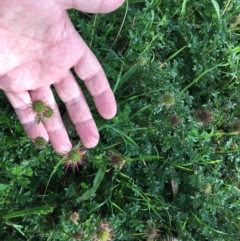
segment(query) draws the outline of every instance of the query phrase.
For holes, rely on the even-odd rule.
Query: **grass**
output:
[[[26,137],[22,128],[1,94],[1,143],[2,161],[0,165],[0,231],[1,240],[93,240],[104,223],[112,230],[113,240],[179,240],[216,240],[238,240],[240,223],[239,202],[239,149],[239,96],[240,92],[239,83],[239,10],[240,2],[231,0],[221,1],[194,1],[130,0],[114,13],[92,15],[70,10],[69,14],[77,30],[87,42],[102,64],[116,97],[118,105],[118,115],[111,120],[104,120],[100,118],[88,95],[86,95],[100,132],[101,140],[97,148],[89,149],[84,165],[78,166],[80,171],[64,170],[65,161],[54,152],[48,144],[44,149],[36,150],[33,144]],[[124,161],[120,168],[111,162],[111,153],[120,156]],[[69,134],[73,143],[79,143],[77,132],[70,129]],[[173,100],[170,105],[163,104],[163,97],[170,93]],[[210,113],[208,121],[200,120],[199,113]],[[73,212],[78,218],[75,222],[71,221]]]

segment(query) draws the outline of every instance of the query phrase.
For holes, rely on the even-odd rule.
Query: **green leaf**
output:
[[[210,226],[201,220],[192,212],[191,212],[194,217],[198,222],[199,224],[204,226],[208,228],[210,230],[219,234],[223,234],[226,235],[228,234],[221,231],[215,229]]]
[[[144,111],[150,108],[151,107],[153,106],[150,104],[146,106],[145,106],[138,111],[134,114],[130,117],[132,118],[129,118],[129,120],[133,119],[135,116]]]
[[[107,165],[107,163],[104,163],[104,165],[102,165],[99,169],[97,174],[93,182],[93,185],[91,189],[87,191],[80,197],[80,201],[84,201],[88,199],[92,196],[93,196],[95,192],[96,192],[100,185],[104,177]]]
[[[240,52],[240,45],[238,46],[237,46],[234,48],[228,51],[229,52],[233,54],[235,54],[239,52]]]
[[[131,67],[121,78],[119,77],[113,89],[114,94],[115,93],[119,86],[126,82],[127,81],[128,81],[131,76],[137,71],[138,67],[139,66],[135,65]]]
[[[155,209],[154,205],[151,204],[151,200],[142,192],[134,185],[126,184],[127,187],[131,189],[142,198],[145,202],[149,210],[152,210],[161,221],[162,219],[162,218],[159,212]]]
[[[48,214],[48,213],[53,211],[53,207],[49,206],[46,206],[42,207],[38,207],[27,209],[20,211],[10,213],[6,214],[1,217],[3,219],[7,219],[12,218],[21,217],[34,214],[44,215]]]
[[[226,66],[229,64],[217,64],[219,65],[215,65],[214,67],[208,69],[203,72],[191,82],[184,88],[183,88],[181,92],[184,92],[188,89],[194,84],[198,82],[198,80],[199,80],[205,75],[216,68],[222,66]]]
[[[121,130],[115,127],[108,125],[105,126],[109,128],[110,128],[117,132],[123,139],[126,145],[127,145],[126,139],[127,141],[128,139],[128,141],[136,146],[138,146],[135,141]]]
[[[57,164],[54,168],[50,176],[48,181],[44,192],[43,199],[41,200],[44,200],[45,195],[49,184],[52,177],[58,169],[60,165],[64,163],[64,159],[62,158]]]
[[[26,238],[28,237],[21,231],[21,228],[23,228],[23,226],[15,224],[11,222],[7,221],[5,221],[5,225],[6,224],[13,227],[14,228],[22,235]]]
[[[7,189],[8,185],[6,184],[4,184],[0,183],[0,193],[5,191]]]
[[[186,10],[186,2],[187,4],[188,0],[183,0],[181,12],[182,15],[185,14]]]
[[[123,213],[125,213],[123,209],[122,209],[115,203],[111,201],[111,205],[113,206]]]
[[[165,157],[161,157],[152,155],[141,155],[141,156],[133,158],[128,157],[124,158],[126,159],[126,162],[130,163],[134,161],[149,161],[162,159]]]
[[[220,8],[218,2],[215,0],[211,0],[212,3],[215,9],[218,19],[220,19]]]
[[[187,47],[187,45],[181,48],[177,51],[164,61],[163,61],[162,65],[163,64],[167,62],[175,57]]]

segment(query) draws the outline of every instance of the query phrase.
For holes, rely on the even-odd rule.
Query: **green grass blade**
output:
[[[126,144],[127,144],[126,140],[128,140],[128,141],[136,146],[138,146],[132,139],[131,137],[130,137],[122,131],[119,129],[111,126],[105,125],[108,127],[112,129],[118,133],[123,139],[125,143]]]
[[[119,175],[129,181],[133,179],[132,178],[121,172],[119,172]]]
[[[119,85],[121,81],[121,77],[123,69],[123,66],[125,65],[122,64],[118,77],[116,82],[113,88],[113,90],[114,94],[118,88]]]
[[[6,224],[14,228],[22,235],[26,238],[28,237],[23,233],[24,232],[20,229],[23,228],[23,226],[15,224],[11,222],[7,221],[5,221],[5,225]]]
[[[184,166],[185,165],[179,165],[175,163],[166,161],[165,163],[169,164],[170,165],[175,168],[187,171],[192,172],[193,172],[193,170]],[[192,163],[189,163],[189,165],[192,165]]]
[[[167,62],[175,57],[187,47],[187,45],[183,47],[177,51],[164,61],[161,63],[163,64]]]
[[[111,46],[111,49],[113,47],[119,38],[121,32],[123,28],[127,15],[129,8],[129,0],[126,0],[126,10],[121,24],[120,28],[114,41]]]
[[[52,177],[55,173],[60,165],[63,164],[63,160],[64,162],[63,157],[57,164],[54,168],[50,176],[45,189],[42,201],[44,201],[44,199],[48,186],[50,181]]]
[[[200,164],[208,164],[213,165],[218,164],[224,161],[221,160],[210,160],[212,161],[200,162]]]
[[[206,70],[203,72],[198,76],[190,83],[184,88],[182,89],[181,93],[185,92],[185,91],[191,87],[193,85],[199,81],[197,80],[199,80],[205,75],[216,68],[220,66],[226,66],[229,64],[219,64],[215,66]]]
[[[120,81],[121,85],[122,84],[128,80],[137,70],[138,69],[138,65],[135,65],[131,67],[122,77]]]
[[[127,163],[130,163],[134,161],[150,161],[155,160],[164,159],[164,157],[161,157],[153,155],[143,155],[138,157],[132,158],[127,157],[125,158]]]
[[[189,0],[183,0],[181,12],[182,15],[184,15],[186,11],[186,5],[188,1]]]
[[[92,209],[88,212],[88,215],[92,213],[96,210],[97,210],[103,206],[103,205],[107,203],[107,200],[104,201],[104,202],[98,205],[97,205]]]
[[[2,218],[3,219],[7,219],[12,218],[21,217],[34,214],[36,215],[37,214],[43,215],[48,214],[48,213],[53,211],[53,207],[49,206],[44,206],[42,207],[36,207],[27,209],[20,211],[14,212],[7,214],[3,215]]]
[[[211,0],[212,3],[216,12],[218,19],[220,19],[220,8],[218,2],[215,0]]]
[[[235,54],[239,52],[240,52],[240,45],[238,46],[237,46],[234,48],[228,51],[230,53]]]
[[[201,220],[192,212],[191,212],[194,217],[198,222],[199,224],[206,227],[210,230],[219,234],[223,234],[226,235],[228,234],[221,231],[217,230],[213,228],[207,224],[205,223]]]
[[[151,106],[152,108],[152,104],[148,104],[150,105],[145,106],[132,115],[129,119],[130,120],[134,118],[135,116],[144,111],[150,108]]]
[[[128,81],[131,76],[137,71],[138,67],[138,66],[136,65],[132,66],[120,79],[119,77],[113,89],[114,94],[115,93],[118,87],[124,83],[124,82]],[[121,70],[122,72],[122,69]]]
[[[93,182],[93,185],[91,189],[87,191],[79,198],[81,202],[82,201],[85,201],[90,198],[90,197],[94,195],[95,191],[96,192],[100,185],[104,177],[107,165],[107,163],[104,164],[104,165],[100,167],[96,176]]]
[[[142,198],[145,202],[149,210],[152,210],[156,215],[157,216],[162,220],[162,218],[159,213],[150,202],[150,199],[146,196],[137,188],[132,185],[130,185],[126,184],[127,187],[131,189]]]
[[[123,213],[125,213],[123,209],[122,209],[115,203],[111,201],[110,201],[112,206],[113,206]]]

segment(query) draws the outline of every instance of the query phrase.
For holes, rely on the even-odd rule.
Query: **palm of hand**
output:
[[[53,84],[59,96],[65,104],[69,114],[83,143],[87,147],[92,147],[96,145],[99,139],[98,131],[82,92],[80,88],[69,70],[74,66],[75,71],[84,82],[89,91],[93,97],[96,106],[100,114],[105,118],[110,118],[114,116],[116,112],[116,106],[114,97],[104,73],[96,58],[75,30],[66,12],[52,1],[42,1],[38,4],[36,1],[26,0],[25,4],[13,3],[18,0],[9,2],[4,0],[0,12],[0,34],[1,38],[0,51],[0,88],[4,90],[6,95],[14,108],[26,132],[30,138],[35,138],[41,136],[50,141],[55,151],[62,153],[66,152],[71,148],[71,144],[64,126],[51,90],[50,85]],[[36,116],[30,109],[32,102],[39,99],[44,101],[48,105],[52,107],[54,111],[53,117],[39,124],[36,123]],[[12,7],[12,12],[6,11],[6,7]]]

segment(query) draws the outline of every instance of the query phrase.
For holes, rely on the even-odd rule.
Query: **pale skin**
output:
[[[94,55],[74,28],[67,14],[66,9],[74,8],[89,13],[105,13],[113,11],[123,4],[124,0],[20,0],[0,0],[0,87],[5,93],[23,126],[26,133],[32,140],[39,136],[43,137],[52,144],[53,149],[58,153],[63,154],[67,152],[73,147],[64,126],[50,86],[53,85],[58,95],[65,104],[70,117],[75,126],[83,145],[88,148],[95,147],[99,141],[99,133],[81,89],[71,73],[70,68],[74,68],[75,72],[84,83],[91,95],[98,111],[103,118],[108,119],[112,118],[116,113],[116,104],[114,96],[102,67]],[[54,108],[54,113],[53,117],[38,124],[36,120],[36,116],[31,109],[32,101],[41,99]]]

